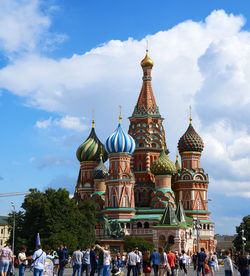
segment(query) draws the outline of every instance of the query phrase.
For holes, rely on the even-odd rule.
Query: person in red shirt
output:
[[[170,251],[172,250],[167,250],[167,256],[168,262],[170,266],[171,270],[171,276],[174,276],[175,274],[175,258],[176,258],[175,254]]]

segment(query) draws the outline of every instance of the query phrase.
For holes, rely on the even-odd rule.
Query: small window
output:
[[[139,143],[139,148],[143,148],[144,146],[144,144],[143,143]]]
[[[206,230],[206,224],[204,224],[203,227],[204,230]]]
[[[121,228],[124,228],[124,223],[121,223]]]
[[[140,229],[138,228],[142,228],[142,223],[140,222],[137,223],[137,228]]]
[[[207,230],[210,230],[210,225],[208,223],[207,228]]]
[[[149,223],[147,222],[144,223],[144,228],[149,228]]]
[[[116,207],[116,196],[113,196],[113,207]]]
[[[129,229],[130,229],[130,223],[126,223],[126,228]]]
[[[190,202],[188,201],[186,201],[186,207],[188,211],[190,208]]]
[[[154,148],[156,148],[156,144],[154,143],[153,143],[150,145]]]

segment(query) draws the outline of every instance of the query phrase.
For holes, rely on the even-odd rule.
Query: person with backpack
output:
[[[45,262],[46,260],[46,254],[42,249],[41,245],[38,245],[37,248],[32,257],[34,271],[33,275],[36,276],[43,276]]]
[[[83,276],[84,271],[86,271],[86,276],[89,276],[90,270],[90,248],[86,248],[83,252],[82,250],[83,257],[82,258],[82,265],[81,276]]]
[[[207,257],[205,251],[205,249],[203,248],[201,248],[201,252],[198,252],[197,255],[197,266],[198,264],[197,271],[197,276],[200,276],[200,272],[202,271],[202,276],[205,276],[205,261]]]
[[[64,270],[65,267],[68,262],[67,256],[68,252],[68,250],[66,246],[61,245],[58,250],[57,253],[57,254],[59,258],[59,265],[58,276],[63,276]]]

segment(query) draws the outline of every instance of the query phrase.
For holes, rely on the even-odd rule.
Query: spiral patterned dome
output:
[[[151,172],[155,175],[173,175],[175,172],[176,174],[176,167],[175,165],[169,158],[166,154],[165,151],[165,149],[163,149],[161,154],[151,165]]]
[[[113,134],[108,137],[105,144],[106,152],[107,150],[108,154],[113,153],[126,153],[133,154],[133,153],[135,149],[135,142],[133,138],[123,130],[123,129],[120,122],[118,126],[118,127],[113,133]]]
[[[100,161],[98,165],[93,169],[92,174],[94,179],[103,179],[108,172],[108,170],[105,166],[102,159],[102,155],[100,158]]]
[[[93,123],[92,128],[90,134],[86,140],[78,147],[76,154],[77,158],[80,161],[78,162],[94,161],[98,161],[102,152],[104,148],[104,146],[98,138],[95,132],[94,125]],[[103,155],[103,160],[104,162],[108,159],[107,152],[105,151]]]
[[[178,143],[178,145],[179,153],[186,152],[202,152],[204,147],[204,143],[203,143],[202,139],[195,130],[190,122],[189,126],[187,130],[184,134],[180,139]]]

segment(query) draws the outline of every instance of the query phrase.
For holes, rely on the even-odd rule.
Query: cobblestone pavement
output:
[[[215,272],[215,275],[213,276],[223,276],[225,275],[223,266],[221,266],[219,271]],[[64,272],[64,276],[72,276],[72,268],[66,268]],[[188,276],[197,276],[197,274],[193,269],[192,267],[188,269]],[[33,273],[27,270],[25,274],[27,276],[33,276]],[[179,272],[178,276],[184,276],[184,272]],[[18,269],[16,269],[15,272],[15,276],[18,276]],[[235,269],[234,275],[237,276],[238,273]],[[123,274],[126,276],[126,269],[125,269]],[[151,276],[154,276],[153,272],[152,274],[151,272]],[[83,276],[87,275],[85,274],[85,272]],[[94,275],[97,276],[97,274]],[[131,275],[132,276],[132,272]]]

